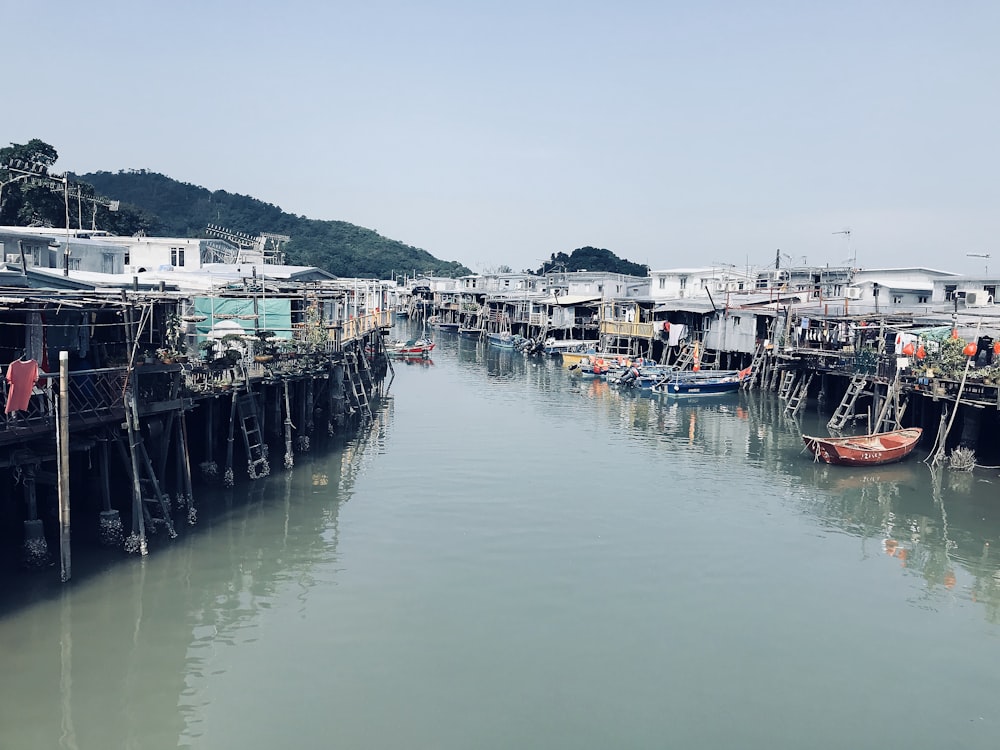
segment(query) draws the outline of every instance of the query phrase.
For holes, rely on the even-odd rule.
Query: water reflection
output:
[[[297,456],[295,470],[263,481],[219,491],[204,507],[203,523],[191,533],[154,550],[149,557],[121,559],[92,575],[83,575],[12,617],[0,618],[0,638],[5,644],[0,663],[7,677],[0,686],[0,747],[160,748],[199,743],[203,735],[206,709],[216,697],[217,679],[235,659],[235,647],[251,648],[260,636],[261,616],[281,600],[295,601],[299,616],[305,613],[312,590],[335,581],[338,574],[339,510],[351,497],[354,481],[383,447],[393,407],[391,397],[379,403],[373,422],[340,449]]]
[[[903,573],[922,576],[929,599],[946,593],[983,604],[989,621],[996,622],[1000,605],[1000,562],[992,553],[1000,536],[1000,517],[995,504],[996,476],[930,468],[919,451],[903,463],[861,469],[817,463],[802,448],[803,421],[813,430],[820,415],[793,420],[784,414],[783,403],[769,393],[741,393],[712,399],[679,401],[635,391],[618,391],[599,380],[569,381],[568,387],[578,390],[632,439],[658,443],[671,454],[671,461],[724,459],[728,474],[715,479],[773,483],[776,487],[790,482],[815,501],[801,505],[801,511],[814,515],[821,523],[858,537],[894,561]]]

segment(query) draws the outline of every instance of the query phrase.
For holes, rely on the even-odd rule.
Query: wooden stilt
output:
[[[224,482],[225,486],[230,487],[234,486],[233,457],[233,452],[235,432],[235,425],[237,414],[237,408],[236,395],[234,391],[232,395],[227,443],[226,466],[224,474]]]
[[[294,465],[294,458],[292,444],[292,430],[293,426],[290,416],[291,412],[288,381],[284,381],[284,394],[285,416],[284,424],[285,452],[284,464],[286,469],[291,469]]]

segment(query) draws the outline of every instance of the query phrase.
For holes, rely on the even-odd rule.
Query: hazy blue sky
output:
[[[552,253],[593,245],[656,268],[719,263],[770,264],[778,247],[797,263],[840,264],[849,257],[845,228],[861,266],[925,265],[965,272],[982,271],[984,261],[967,253],[995,253],[992,262],[1000,272],[1000,148],[1000,1],[674,2],[508,0],[504,2],[309,2],[92,0],[85,2],[0,0],[4,42],[4,111],[0,133],[2,145],[41,137],[61,154],[56,167],[77,172],[146,168],[195,185],[250,195],[309,218],[346,220],[478,270],[499,266],[536,267]]]

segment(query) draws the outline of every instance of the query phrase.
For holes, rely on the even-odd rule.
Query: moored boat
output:
[[[813,453],[816,458],[830,464],[854,466],[872,466],[895,462],[901,460],[911,453],[919,441],[922,434],[922,428],[907,428],[885,432],[851,437],[828,437],[802,436],[807,449]]]
[[[655,393],[671,396],[708,396],[734,393],[739,390],[742,380],[739,372],[714,373],[698,373],[685,372],[672,375],[660,381],[650,388]]]
[[[387,354],[398,357],[429,357],[435,346],[435,342],[428,338],[424,337],[417,339],[413,339],[406,341],[394,341],[390,340],[385,343],[385,349]]]

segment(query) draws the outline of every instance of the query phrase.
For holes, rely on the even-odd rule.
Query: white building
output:
[[[928,307],[945,301],[944,284],[954,285],[960,276],[954,273],[922,267],[864,269],[856,271],[851,285],[845,291],[845,297],[856,303],[858,310],[873,310],[877,307],[880,312],[888,312],[898,309],[911,309],[923,306]],[[934,288],[941,284],[941,290],[936,296]]]

